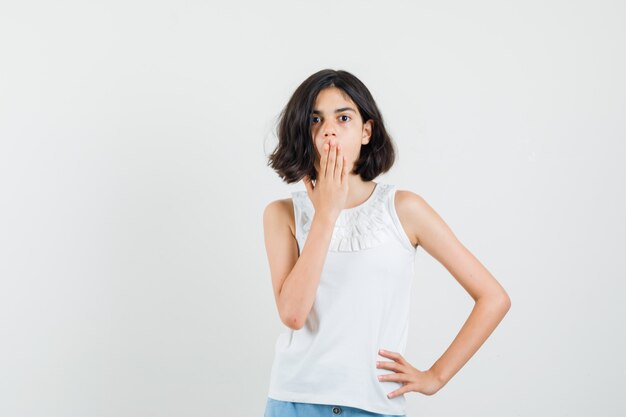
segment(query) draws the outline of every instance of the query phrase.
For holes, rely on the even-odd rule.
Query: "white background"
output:
[[[512,301],[511,311],[474,357],[435,396],[407,393],[407,416],[625,416],[625,283],[626,31],[626,4],[621,1],[441,1],[419,2],[332,1],[215,2],[169,1],[2,1],[0,7],[0,416],[128,417],[151,416],[263,416],[276,337],[283,329],[276,310],[263,240],[262,215],[265,205],[305,186],[284,184],[266,164],[275,143],[274,123],[293,90],[309,75],[324,68],[349,70],[369,86],[400,153],[393,170],[375,181],[395,183],[424,197],[506,289]],[[424,371],[446,350],[474,305],[472,299],[441,265],[420,248],[417,254],[407,360]]]

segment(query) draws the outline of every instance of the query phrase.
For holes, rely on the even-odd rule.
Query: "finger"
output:
[[[394,391],[393,391],[386,396],[389,398],[393,398],[403,394],[407,392],[412,391],[409,385],[410,384],[405,384],[405,385],[398,389]]]
[[[346,180],[347,174],[347,159],[344,155],[342,158],[342,184],[344,184]]]
[[[380,361],[382,362],[377,362],[377,368],[382,369],[386,369],[395,371],[399,371],[403,369],[403,365],[400,364],[396,362]]]
[[[389,382],[398,382],[407,383],[412,381],[411,376],[405,373],[393,373],[391,374],[387,374],[379,375],[378,378],[379,381]]]
[[[320,163],[320,171],[319,175],[321,178],[325,178],[326,174],[327,157],[328,153],[329,145],[328,143],[325,143],[323,147],[323,151],[321,152]]]
[[[386,357],[390,358],[399,363],[405,364],[407,363],[404,359],[401,354],[397,353],[398,352],[385,351],[381,349],[379,352],[380,355]]]
[[[333,175],[336,156],[336,143],[331,143],[331,148],[329,152],[327,164],[327,176],[332,178]]]
[[[339,182],[341,182],[343,162],[343,155],[341,151],[341,146],[337,144],[337,151],[335,167],[334,172],[334,178]]]

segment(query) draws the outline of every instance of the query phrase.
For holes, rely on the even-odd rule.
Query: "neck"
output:
[[[351,208],[359,205],[364,202],[369,198],[373,191],[376,184],[374,181],[363,181],[359,175],[349,174],[347,180],[348,180],[349,194],[346,203],[346,208]]]

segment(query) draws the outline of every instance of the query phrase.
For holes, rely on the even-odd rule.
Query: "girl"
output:
[[[373,179],[392,168],[395,157],[392,141],[385,128],[380,111],[366,86],[348,71],[325,69],[310,76],[297,88],[281,114],[278,129],[278,144],[268,163],[286,183],[303,182],[307,190],[292,192],[292,198],[273,201],[265,208],[263,216],[265,242],[278,314],[287,331],[278,336],[264,417],[319,416],[338,415],[345,412],[347,416],[406,416],[404,393],[411,392],[433,395],[448,382],[480,347],[509,310],[511,303],[505,290],[477,259],[465,248],[438,214],[417,194]],[[443,265],[475,301],[475,306],[458,335],[442,356],[427,370],[417,370],[403,355],[408,336],[410,293],[417,245],[421,247]]]

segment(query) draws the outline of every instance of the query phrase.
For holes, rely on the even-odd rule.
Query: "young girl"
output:
[[[306,190],[292,193],[292,198],[273,201],[265,208],[263,216],[265,242],[278,314],[287,331],[280,334],[276,343],[265,417],[318,416],[402,416],[406,415],[404,394],[410,392],[432,395],[441,389],[475,353],[509,310],[511,303],[506,291],[475,257],[465,248],[438,214],[417,194],[374,180],[379,174],[389,171],[395,159],[395,151],[381,114],[369,91],[361,81],[347,71],[324,69],[310,76],[297,88],[281,114],[278,130],[278,146],[269,158],[269,164],[286,183],[304,182]],[[475,301],[475,306],[458,335],[442,356],[427,370],[418,370],[403,356],[408,336],[411,285],[414,275],[414,257],[418,245],[441,263]]]

